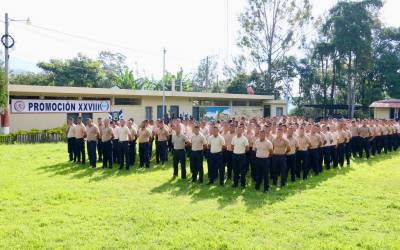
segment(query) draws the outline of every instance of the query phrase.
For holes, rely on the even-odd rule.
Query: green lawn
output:
[[[65,144],[40,144],[36,145],[22,145],[0,146],[0,249],[27,249],[52,248],[119,249],[123,248],[146,249],[342,249],[400,249],[400,152],[370,160],[357,160],[348,168],[326,171],[322,175],[292,184],[281,190],[275,188],[268,194],[253,191],[253,186],[248,186],[245,190],[233,189],[228,185],[224,187],[192,184],[188,181],[172,180],[172,167],[153,169],[149,172],[135,169],[130,171],[93,169],[68,163]]]

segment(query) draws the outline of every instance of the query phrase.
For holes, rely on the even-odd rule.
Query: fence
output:
[[[0,138],[0,144],[6,144],[19,143],[23,144],[40,143],[52,143],[61,142],[66,140],[65,135],[64,133],[53,133],[43,132],[39,132],[37,133],[16,134],[6,135],[1,135]]]

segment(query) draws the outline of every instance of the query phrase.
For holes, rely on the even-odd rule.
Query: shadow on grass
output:
[[[281,189],[274,186],[270,186],[270,191],[266,193],[254,190],[254,185],[248,177],[246,189],[230,188],[231,181],[227,181],[224,187],[213,185],[212,186],[189,183],[187,181],[171,179],[159,186],[152,189],[150,193],[162,193],[167,192],[175,196],[190,196],[193,202],[197,202],[210,199],[216,199],[219,204],[220,209],[233,204],[241,197],[245,204],[248,210],[252,210],[267,204],[271,204],[282,201],[289,197],[314,188],[320,185],[332,177],[345,175],[354,170],[354,168],[345,164],[343,168],[339,167],[335,169],[325,170],[318,176],[311,176],[306,180],[298,180],[295,182],[288,182],[286,186]],[[383,155],[378,155],[367,160],[367,159],[352,158],[352,164],[361,164],[366,163],[370,166],[379,167],[379,163],[384,160],[388,160],[396,156],[395,153]]]

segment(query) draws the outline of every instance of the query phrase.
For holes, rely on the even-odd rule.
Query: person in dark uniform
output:
[[[232,139],[235,135],[235,128],[234,124],[230,124],[229,126],[224,127],[224,132],[222,136],[224,137],[225,142],[226,146],[223,151],[223,163],[225,167],[226,165],[227,171],[227,179],[230,180],[232,179],[233,168],[232,167],[232,153],[233,155],[231,144]]]
[[[286,175],[288,175],[289,170],[290,172],[291,182],[295,182],[296,178],[296,150],[298,147],[298,143],[297,138],[294,137],[294,128],[292,125],[288,127],[286,138],[288,140],[290,148],[290,151],[286,154],[287,164],[287,171],[288,171]]]
[[[308,161],[310,166],[313,171],[314,175],[318,175],[319,173],[319,155],[318,150],[322,143],[320,135],[317,132],[318,128],[317,125],[314,125],[311,130],[311,134],[309,136],[311,147],[310,145],[309,152],[309,161]]]
[[[112,146],[113,154],[113,163],[115,163],[119,164],[119,151],[118,147],[119,143],[118,135],[117,131],[119,127],[116,120],[111,122],[111,127],[113,131],[113,148]]]
[[[84,124],[82,122],[82,118],[80,117],[78,117],[77,122],[77,124],[74,130],[75,134],[75,147],[76,151],[75,156],[76,157],[75,162],[79,162],[83,164],[85,164],[85,160],[86,156],[85,151],[85,143],[84,138],[86,138],[86,128]]]
[[[167,146],[167,142],[169,135],[169,130],[168,126],[166,126],[162,120],[158,121],[157,122],[157,127],[154,132],[156,137],[156,153],[158,160],[159,164],[160,163],[160,161],[163,166],[167,160],[168,149]]]
[[[101,130],[101,139],[103,148],[103,164],[102,168],[104,169],[108,166],[111,170],[113,161],[112,158],[112,146],[113,148],[112,141],[114,134],[113,136],[113,131],[111,127],[109,125],[109,121],[110,120],[106,119],[103,124],[104,124],[103,128]]]
[[[103,155],[102,142],[101,140],[98,140],[97,144],[97,148],[98,160],[100,162],[102,162]],[[97,121],[97,126],[100,132],[100,137],[101,135],[102,128],[104,127],[104,125],[102,119],[103,118],[98,118]]]
[[[217,126],[214,125],[212,129],[212,135],[208,137],[208,142],[209,156],[209,185],[214,183],[215,179],[219,178],[219,182],[222,187],[224,184],[224,171],[222,151],[224,146],[225,146],[225,141],[223,137],[219,134],[219,130]]]
[[[290,145],[288,140],[284,138],[283,137],[283,129],[282,127],[278,127],[277,131],[277,135],[275,139],[274,138],[272,142],[273,146],[272,167],[273,171],[272,172],[272,176],[273,184],[277,186],[278,174],[279,173],[280,173],[281,179],[280,186],[283,187],[286,185],[287,173],[287,165],[286,154],[291,151],[290,150]]]
[[[73,118],[69,118],[67,122],[67,127],[66,131],[67,143],[68,147],[69,161],[74,161],[75,157],[75,151],[76,153],[75,144],[75,129],[76,125],[74,123]]]
[[[181,169],[181,177],[182,179],[186,179],[186,155],[185,148],[187,141],[188,141],[186,136],[181,133],[181,127],[179,123],[175,128],[175,134],[172,135],[172,142],[174,146],[173,159],[173,177],[177,177],[178,175],[178,166],[180,163]]]
[[[346,126],[342,123],[339,124],[338,137],[338,144],[337,148],[338,160],[340,167],[342,167],[344,166],[345,150],[345,145],[348,141],[346,132],[344,127]]]
[[[363,153],[365,150],[366,156],[366,158],[369,159],[370,155],[370,144],[369,139],[371,136],[371,131],[367,124],[367,120],[363,120],[362,125],[363,126],[359,127],[358,131],[360,138],[360,144],[359,157],[362,158],[363,158]]]
[[[139,155],[140,165],[141,169],[145,164],[146,168],[150,168],[150,162],[148,150],[149,150],[149,141],[151,136],[151,132],[147,127],[147,121],[143,121],[140,126],[138,131],[139,149]]]
[[[359,151],[359,141],[358,126],[355,120],[354,119],[351,123],[350,130],[351,134],[350,145],[353,157],[355,158],[357,154]]]

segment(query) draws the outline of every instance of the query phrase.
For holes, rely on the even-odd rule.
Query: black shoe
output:
[[[239,187],[237,186],[239,185],[234,184],[230,187],[235,188]]]
[[[263,191],[265,192],[263,193],[269,193],[269,190],[267,189]]]
[[[100,168],[104,169],[107,167],[103,166]]]
[[[126,169],[128,172],[130,168],[128,167]]]
[[[119,167],[119,170],[122,170],[123,168],[124,167]]]
[[[210,181],[206,184],[209,185],[211,185],[215,182]]]
[[[112,166],[107,167],[110,169],[112,169]]]

